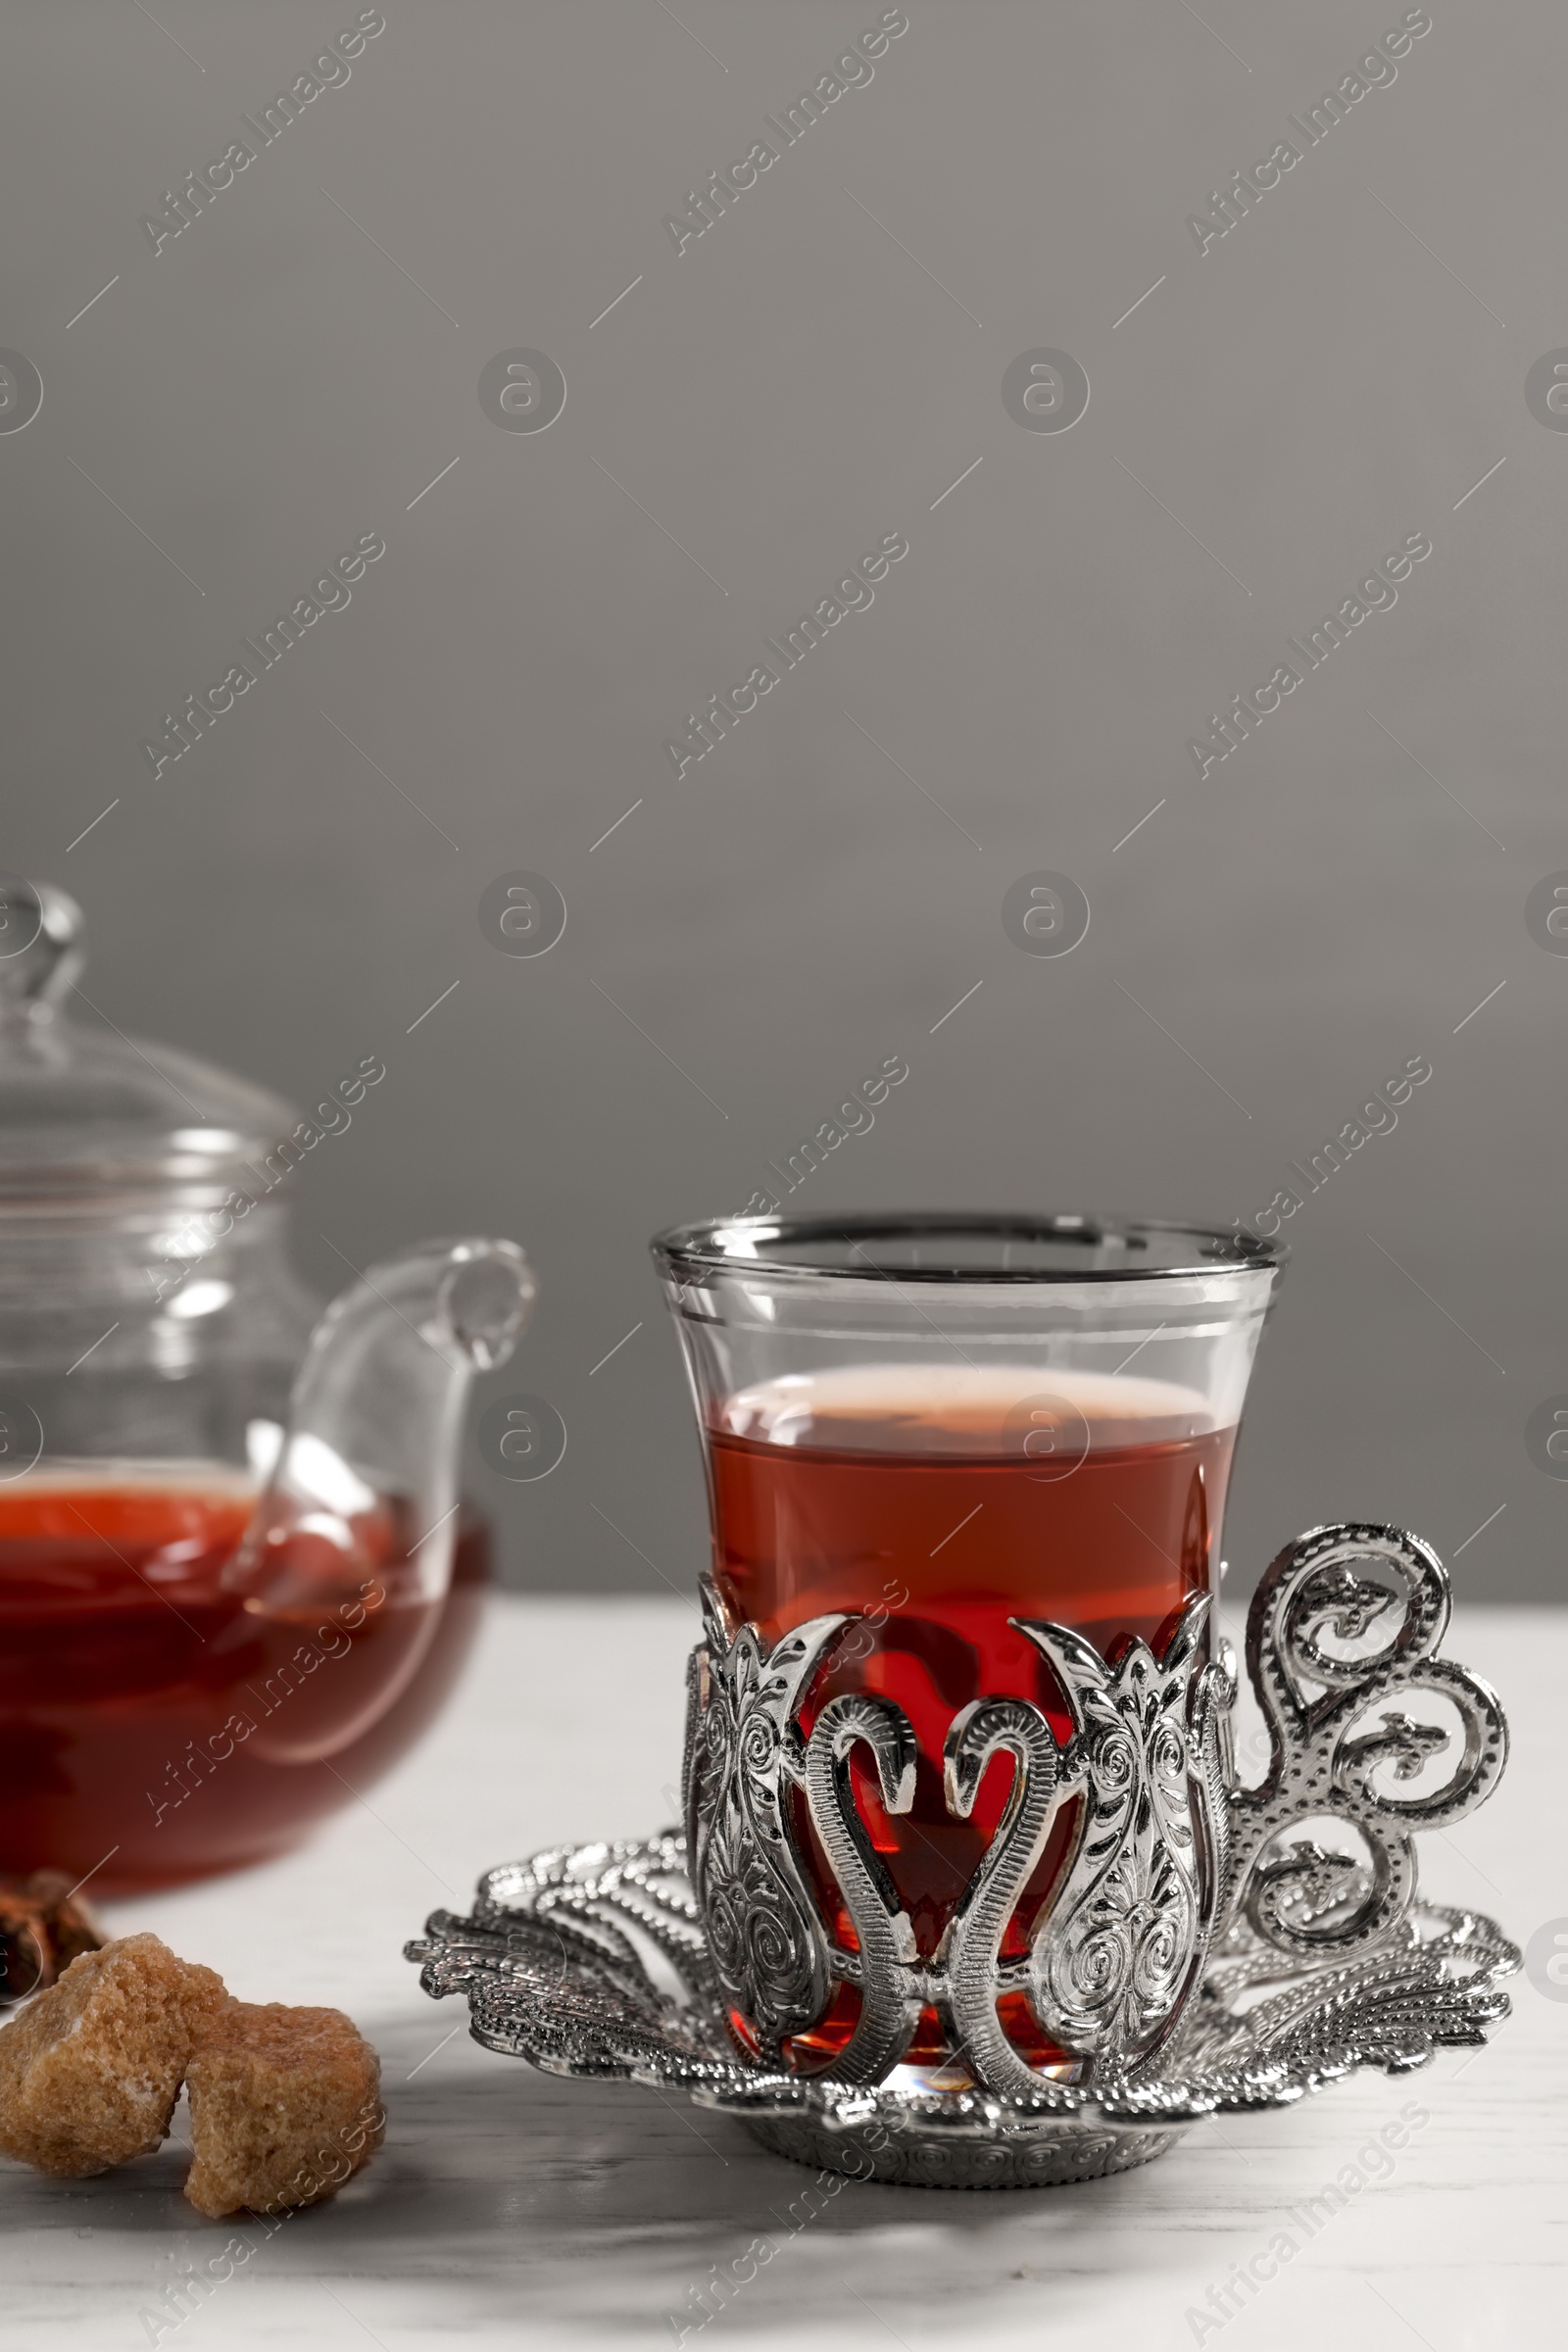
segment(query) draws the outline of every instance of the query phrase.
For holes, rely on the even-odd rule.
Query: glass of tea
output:
[[[1245,1234],[1080,1216],[932,1215],[722,1219],[662,1235],[653,1246],[692,1384],[708,1475],[712,1536],[708,1637],[694,1657],[687,1770],[689,1865],[736,2039],[753,2055],[792,2071],[944,2087],[1080,2080],[1092,2056],[1133,2063],[1168,2034],[1197,1975],[1216,1899],[1200,1788],[1223,1510],[1244,1395],[1282,1253]],[[1098,1740],[1095,1789],[1078,1767]]]

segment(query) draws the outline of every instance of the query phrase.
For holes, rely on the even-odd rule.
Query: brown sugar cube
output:
[[[218,1974],[180,1961],[156,1936],[141,1933],[83,1954],[0,2032],[0,2153],[65,2179],[95,2175],[159,2146],[167,2133],[199,2025],[228,1997]]]
[[[184,2195],[201,2212],[216,2219],[243,2210],[270,2213],[315,2204],[331,2196],[378,2148],[384,2132],[377,2054],[343,2012],[327,2008],[231,2002],[206,2020],[187,2071],[194,2160]]]

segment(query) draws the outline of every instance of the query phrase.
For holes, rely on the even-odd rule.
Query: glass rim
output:
[[[663,1230],[649,1245],[661,1271],[678,1282],[715,1273],[820,1282],[960,1285],[980,1288],[1152,1284],[1234,1273],[1274,1273],[1290,1256],[1286,1245],[1246,1232],[1180,1220],[1064,1212],[898,1211],[716,1217]],[[878,1265],[868,1254],[852,1264],[809,1252],[811,1244],[858,1247],[863,1243],[942,1242],[946,1238],[1005,1246],[1019,1243],[1098,1250],[1110,1240],[1130,1251],[1159,1250],[1165,1262],[1010,1266],[952,1263]]]

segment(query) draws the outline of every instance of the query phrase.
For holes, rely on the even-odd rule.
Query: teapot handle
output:
[[[282,1446],[246,1533],[223,1573],[224,1588],[242,1596],[254,1632],[276,1646],[323,1618],[327,1657],[364,1646],[355,1676],[327,1674],[258,1728],[255,1750],[280,1761],[312,1762],[344,1748],[370,1727],[407,1688],[433,1639],[451,1576],[458,1501],[457,1469],[465,1406],[473,1376],[505,1363],[531,1311],[538,1285],[524,1253],[510,1240],[461,1239],[423,1243],[373,1266],[331,1304],[315,1331],[293,1388]]]

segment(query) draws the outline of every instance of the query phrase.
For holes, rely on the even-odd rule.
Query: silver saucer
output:
[[[1499,1982],[1520,1967],[1520,1952],[1486,1916],[1418,1899],[1395,1927],[1337,1965],[1293,1960],[1265,1941],[1244,1916],[1209,1953],[1200,1989],[1152,2062],[1085,2089],[1042,2079],[1038,2093],[1013,2100],[972,2088],[862,2087],[781,2073],[743,2058],[727,2029],[687,1873],[685,1838],[673,1831],[650,1839],[556,1848],[485,1874],[469,1918],[438,1911],[407,1950],[430,1995],[466,1994],[475,2040],[556,2075],[625,2080],[686,2091],[698,2105],[735,2116],[774,2153],[854,2177],[930,2187],[1026,2187],[1102,2177],[1152,2161],[1206,2116],[1289,2105],[1364,2066],[1395,2075],[1426,2064],[1438,2046],[1479,2045],[1510,2007]]]

